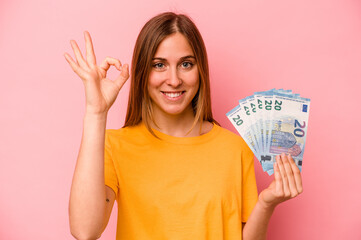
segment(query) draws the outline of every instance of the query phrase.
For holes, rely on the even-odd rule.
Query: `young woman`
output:
[[[291,157],[284,155],[278,156],[275,166],[275,180],[258,196],[255,178],[252,153],[241,137],[221,127],[212,117],[207,54],[201,35],[192,21],[184,15],[167,12],[156,16],[148,21],[140,32],[135,45],[132,63],[130,92],[127,113],[124,128],[106,130],[107,113],[115,100],[120,90],[129,77],[129,67],[117,59],[108,57],[98,66],[89,32],[85,32],[86,54],[85,59],[75,41],[71,40],[76,62],[66,52],[65,57],[73,70],[83,80],[86,96],[86,110],[82,140],[72,184],[69,206],[70,227],[72,235],[78,239],[95,239],[100,237],[108,222],[115,199],[118,205],[117,239],[217,239],[266,239],[267,224],[276,206],[280,203],[296,196],[302,192],[302,184],[299,170]],[[115,66],[120,72],[119,77],[113,81],[105,77],[110,66]]]

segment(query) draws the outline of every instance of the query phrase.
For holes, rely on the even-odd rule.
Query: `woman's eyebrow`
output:
[[[192,55],[188,55],[183,57],[180,59],[182,60],[190,58],[193,58],[195,60],[197,59]]]
[[[182,60],[190,58],[197,59],[192,55],[186,55],[188,56],[181,57],[180,60]],[[151,59],[154,60],[167,61],[167,59],[159,57],[155,57]]]
[[[152,58],[152,60],[157,60],[166,61],[166,59],[165,58],[155,57],[156,58]]]

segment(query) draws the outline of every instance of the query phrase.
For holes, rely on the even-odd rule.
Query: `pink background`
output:
[[[307,142],[303,168],[304,194],[279,206],[271,219],[268,239],[286,240],[321,239],[361,239],[361,195],[359,174],[361,170],[360,151],[360,104],[358,100],[361,74],[361,2],[354,0],[313,0],[293,1],[285,0],[263,1],[259,0],[247,1],[194,1],[190,0],[170,1],[98,1],[1,0],[0,5],[0,137],[0,239],[71,239],[68,223],[68,202],[71,182],[81,138],[85,98],[82,82],[72,71],[63,57],[64,51],[72,54],[69,39],[75,39],[84,50],[83,30],[88,30],[92,35],[98,62],[109,56],[119,58],[125,63],[130,62],[135,40],[143,24],[151,17],[160,12],[170,10],[189,14],[194,20],[203,35],[208,51],[211,70],[213,108],[215,116],[223,126],[235,132],[224,114],[236,105],[238,100],[259,91],[275,88],[291,89],[312,100]],[[129,87],[127,83],[110,111],[107,128],[120,128],[123,124]],[[259,192],[273,179],[262,172],[260,165],[256,160],[255,164]],[[115,239],[116,221],[116,204],[110,222],[101,239]],[[113,77],[117,73],[113,69],[110,73]]]

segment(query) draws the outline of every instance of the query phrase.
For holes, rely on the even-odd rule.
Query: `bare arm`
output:
[[[72,40],[71,44],[76,58],[75,62],[68,53],[64,55],[69,64],[76,74],[82,79],[85,88],[86,102],[86,113],[84,117],[82,138],[72,183],[69,204],[69,215],[70,229],[73,236],[78,239],[96,239],[100,237],[108,222],[114,202],[115,194],[111,188],[105,186],[104,171],[104,147],[107,116],[108,111],[114,102],[121,88],[129,76],[128,65],[121,65],[120,61],[113,58],[107,57],[100,66],[97,66],[93,47],[89,32],[84,32],[86,47],[86,59],[84,59],[76,42]],[[106,78],[106,74],[111,65],[115,66],[121,72],[118,78],[113,81]]]
[[[261,192],[259,199],[250,216],[247,222],[243,227],[243,240],[265,240],[266,238],[268,224],[274,210],[278,204],[297,196],[303,191],[301,175],[299,170],[294,161],[289,154],[287,157],[284,153],[280,156],[277,156],[277,162],[274,166],[275,176],[275,180],[271,183],[269,187]]]
[[[243,224],[243,239],[246,240],[250,239],[255,240],[262,240],[266,239],[267,230],[269,221],[273,213],[274,209],[275,208],[265,208],[259,203],[261,202],[257,202],[246,224]]]
[[[72,235],[79,239],[87,239],[91,238],[95,239],[99,237],[105,227],[104,222],[109,220],[105,219],[106,212],[111,212],[112,203],[106,201],[106,187],[104,181],[104,141],[106,122],[106,115],[101,115],[87,114],[84,118],[84,123],[83,134],[80,149],[72,182],[69,206],[69,215],[70,227]]]

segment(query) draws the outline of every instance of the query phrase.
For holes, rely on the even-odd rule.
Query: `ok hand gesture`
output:
[[[89,33],[86,30],[84,33],[86,49],[86,59],[84,59],[80,50],[76,42],[72,39],[70,42],[75,55],[76,61],[73,60],[71,56],[67,53],[63,55],[73,70],[82,80],[85,88],[86,102],[86,112],[89,113],[98,114],[107,113],[114,102],[120,90],[129,77],[129,66],[126,64],[122,65],[118,59],[108,57],[103,60],[102,64],[98,66],[96,63],[96,59],[91,38]],[[120,75],[113,81],[107,78],[106,75],[108,70],[112,65],[116,67],[116,69],[120,71]]]

